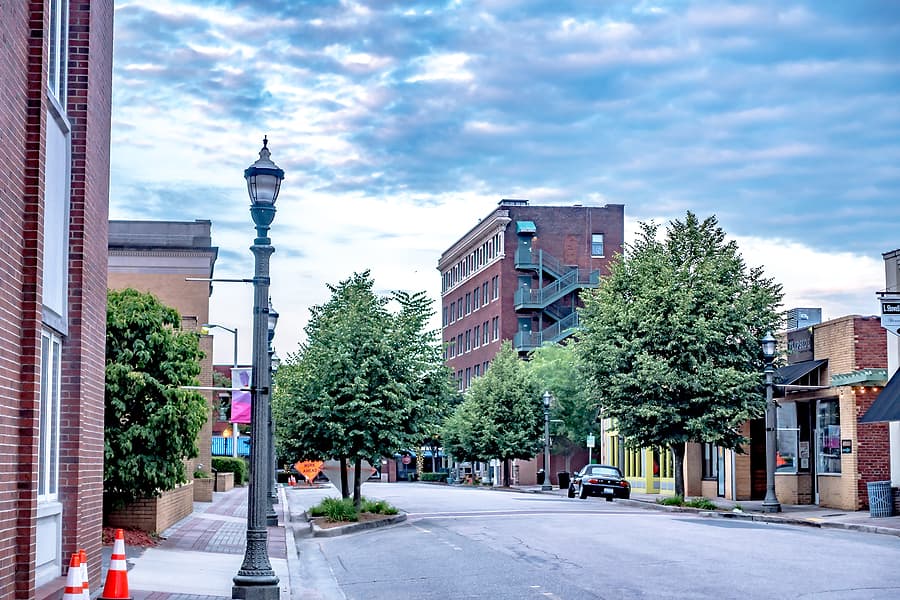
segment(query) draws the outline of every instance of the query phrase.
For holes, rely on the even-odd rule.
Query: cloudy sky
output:
[[[900,3],[889,1],[723,2],[575,0],[332,1],[328,0],[116,0],[111,217],[122,219],[212,220],[218,277],[251,277],[253,236],[242,170],[256,159],[263,135],[268,135],[273,160],[287,172],[273,228],[272,298],[281,316],[275,343],[281,357],[297,349],[309,306],[328,299],[326,286],[369,267],[379,289],[427,290],[439,301],[438,255],[506,197],[527,198],[534,203],[625,204],[628,233],[643,220],[663,222],[692,210],[704,217],[715,213],[751,265],[762,265],[786,287],[786,306],[823,307],[825,318],[879,312],[874,293],[885,286],[881,253],[900,247]],[[251,291],[240,284],[218,284],[211,299],[211,321],[240,329],[241,361],[249,360]],[[230,362],[232,339],[219,335],[215,362]]]

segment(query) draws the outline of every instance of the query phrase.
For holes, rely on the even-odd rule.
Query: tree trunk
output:
[[[675,494],[685,498],[684,470],[683,467],[686,450],[686,443],[683,442],[670,445],[673,453],[673,460],[675,487]]]
[[[509,459],[505,459],[503,463],[503,487],[510,487],[510,463]]]
[[[350,497],[349,488],[347,468],[347,460],[344,456],[339,459],[340,471],[340,480],[341,497],[345,499]]]
[[[362,479],[361,481],[362,462],[362,458],[356,458],[354,470],[354,480],[353,503],[358,512],[360,508],[361,502],[361,489]]]

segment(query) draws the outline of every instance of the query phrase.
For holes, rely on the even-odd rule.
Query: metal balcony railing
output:
[[[542,309],[576,289],[595,287],[599,284],[599,271],[592,271],[585,273],[578,268],[574,268],[553,282],[540,289],[531,289],[521,288],[515,292],[514,301],[515,310],[524,309]]]

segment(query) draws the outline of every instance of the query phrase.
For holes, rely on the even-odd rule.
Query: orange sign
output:
[[[311,483],[319,473],[324,465],[323,461],[299,461],[294,464],[294,468],[306,478],[309,483]]]

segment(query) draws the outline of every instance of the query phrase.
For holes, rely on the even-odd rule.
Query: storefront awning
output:
[[[516,221],[516,234],[529,233],[536,234],[536,224],[532,221]]]
[[[897,370],[870,407],[860,420],[860,423],[870,423],[890,421],[900,421],[900,370]]]
[[[804,361],[784,366],[775,370],[774,381],[779,384],[789,385],[793,384],[806,375],[827,362],[825,359],[819,360]]]

